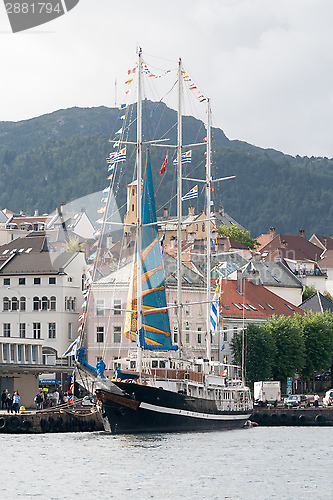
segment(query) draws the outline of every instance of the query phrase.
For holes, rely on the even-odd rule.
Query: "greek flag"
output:
[[[186,194],[182,197],[182,201],[189,200],[187,199],[197,198],[198,196],[198,186],[196,185]]]
[[[212,303],[210,317],[211,329],[214,334],[217,330],[219,321],[219,284],[216,288]]]
[[[191,163],[191,155],[192,151],[190,150],[181,155],[181,160],[182,164],[187,163]],[[177,157],[173,162],[174,165],[177,165]]]
[[[72,343],[68,348],[66,351],[63,355],[63,357],[71,356],[76,354],[77,348],[80,341],[80,336],[78,336]]]

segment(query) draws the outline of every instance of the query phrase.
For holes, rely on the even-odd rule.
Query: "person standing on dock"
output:
[[[319,406],[319,395],[317,394],[315,394],[314,399],[314,406],[317,407]]]
[[[14,391],[13,400],[13,408],[15,412],[15,413],[19,413],[19,407],[20,397],[18,391]]]
[[[9,413],[13,413],[13,400],[10,393],[8,393],[7,396],[6,402],[7,408],[7,412]]]
[[[5,389],[1,395],[1,407],[2,409],[6,409],[7,407],[6,401],[7,397],[7,390]]]

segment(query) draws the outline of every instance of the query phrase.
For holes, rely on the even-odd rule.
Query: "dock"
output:
[[[279,407],[275,408],[255,407],[254,411],[251,417],[251,421],[258,423],[261,426],[333,426],[333,407],[321,407],[289,408]]]
[[[30,410],[17,414],[0,411],[0,433],[13,434],[33,434],[63,432],[85,432],[100,431],[104,430],[102,419],[99,411],[94,407],[86,408],[69,406],[71,407],[58,407],[42,410]]]

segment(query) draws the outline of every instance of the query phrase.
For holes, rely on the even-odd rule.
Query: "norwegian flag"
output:
[[[167,151],[165,159],[161,167],[160,174],[161,176],[164,172],[165,174],[166,169],[166,166],[168,162],[168,153]]]

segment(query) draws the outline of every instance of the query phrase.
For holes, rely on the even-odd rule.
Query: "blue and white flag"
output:
[[[190,150],[181,155],[181,160],[182,164],[187,163],[191,163],[191,155],[192,151]],[[174,165],[177,165],[178,159],[176,158],[173,162]]]
[[[110,153],[107,159],[107,163],[110,164],[110,163],[112,164],[117,163],[122,161],[126,161],[126,147],[116,152]]]
[[[104,193],[108,193],[110,190],[110,186],[108,186],[105,188],[104,189],[102,192]]]
[[[182,201],[189,200],[187,199],[197,198],[198,196],[198,187],[196,184],[189,192],[182,197]]]
[[[219,321],[219,285],[217,285],[213,299],[211,309],[210,320],[211,326],[211,330],[214,334],[217,330]]]
[[[64,354],[63,353],[63,357],[71,356],[76,354],[79,342],[80,342],[80,336],[78,336],[72,343],[68,348]]]

